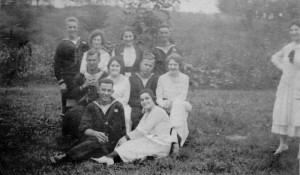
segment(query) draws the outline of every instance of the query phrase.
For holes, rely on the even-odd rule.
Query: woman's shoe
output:
[[[106,164],[109,166],[114,164],[114,162],[113,158],[105,157],[107,156],[103,156],[99,158],[90,158],[93,160],[99,163]]]
[[[281,144],[275,152],[274,155],[277,155],[283,152],[288,150],[289,149],[288,145],[285,145],[281,146]]]

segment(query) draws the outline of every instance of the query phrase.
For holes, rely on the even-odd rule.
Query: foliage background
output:
[[[199,13],[195,14],[189,13],[181,13],[174,11],[170,11],[168,16],[162,13],[155,13],[154,15],[144,16],[143,21],[152,21],[156,19],[168,20],[173,26],[173,38],[178,46],[183,50],[188,67],[187,72],[192,79],[192,83],[195,88],[245,89],[268,89],[276,87],[281,73],[270,63],[270,56],[283,46],[289,42],[288,31],[288,24],[291,20],[300,15],[293,10],[298,1],[290,0],[284,1],[284,3],[266,0],[262,1],[252,1],[248,0],[236,2],[235,0],[219,0],[219,6],[221,13],[208,15]],[[14,78],[15,80],[9,83],[10,85],[19,84],[25,85],[35,83],[55,83],[52,67],[55,48],[60,39],[64,37],[64,25],[63,20],[69,16],[77,16],[81,22],[81,34],[85,40],[93,29],[99,28],[106,32],[106,40],[118,44],[119,40],[120,31],[125,25],[137,23],[140,13],[130,13],[130,8],[125,9],[120,7],[115,7],[100,5],[88,5],[78,7],[67,7],[63,9],[57,9],[51,6],[29,6],[33,20],[29,31],[34,31],[28,34],[32,50],[32,56],[26,59],[23,70],[17,72],[15,77],[3,77],[0,79],[4,85],[5,80]],[[4,63],[5,58],[1,55],[0,68],[5,69]],[[4,19],[0,24],[6,24]]]

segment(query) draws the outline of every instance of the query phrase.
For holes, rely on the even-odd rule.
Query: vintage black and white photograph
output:
[[[175,175],[300,175],[300,11],[300,0],[0,0],[0,175]]]

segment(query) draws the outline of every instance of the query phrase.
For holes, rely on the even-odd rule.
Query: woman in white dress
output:
[[[141,104],[143,106],[145,113],[141,120],[136,129],[132,131],[125,136],[121,138],[116,146],[115,150],[111,153],[107,155],[100,158],[91,158],[100,163],[106,163],[110,165],[114,164],[114,160],[119,157],[124,162],[131,162],[135,160],[144,159],[148,156],[153,156],[158,158],[167,157],[170,152],[172,141],[172,136],[170,135],[171,127],[170,119],[165,110],[155,105],[155,98],[152,90],[148,89],[144,89],[140,94]]]
[[[98,64],[98,68],[103,71],[108,72],[107,67],[107,65],[110,59],[110,57],[109,53],[105,51],[104,46],[105,40],[103,32],[99,29],[95,29],[97,30],[92,31],[89,37],[89,45],[93,48],[97,50],[100,54],[100,61]],[[87,71],[86,67],[87,63],[86,59],[87,55],[87,53],[86,51],[83,55],[81,62],[80,71],[80,73],[85,74]]]
[[[131,108],[128,104],[129,99],[130,95],[130,83],[128,78],[124,74],[123,76],[124,70],[124,64],[121,58],[117,56],[113,56],[109,61],[108,64],[109,76],[106,78],[113,80],[114,84],[112,97],[113,97],[120,102],[121,102],[124,108],[125,116],[126,133],[130,133],[132,124],[131,119]]]
[[[163,108],[170,113],[170,118],[172,125],[173,129],[177,132],[178,142],[179,146],[183,146],[189,133],[187,120],[188,114],[192,107],[190,103],[186,101],[188,91],[189,83],[189,78],[186,74],[182,73],[183,67],[182,57],[176,53],[173,53],[167,58],[166,63],[168,68],[168,72],[164,74],[159,77],[156,91],[157,99],[157,104]]]
[[[277,89],[276,96],[273,113],[273,119],[272,128],[271,132],[280,135],[280,143],[278,148],[274,154],[278,154],[284,151],[288,150],[288,146],[287,141],[288,137],[300,137],[300,20],[294,20],[290,25],[290,34],[293,41],[289,44],[283,47],[282,49],[272,56],[272,61],[275,66],[280,69],[283,73],[281,77],[279,85]]]

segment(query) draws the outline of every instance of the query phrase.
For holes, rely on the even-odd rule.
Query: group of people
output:
[[[162,25],[158,29],[156,46],[149,50],[143,50],[135,44],[135,31],[127,26],[121,33],[121,41],[115,47],[112,52],[107,52],[105,48],[105,40],[103,32],[97,29],[91,32],[88,44],[78,36],[79,23],[76,17],[68,17],[65,21],[67,37],[58,44],[54,59],[54,71],[60,88],[62,99],[62,135],[72,137],[76,142],[70,149],[65,152],[54,155],[50,157],[51,162],[55,164],[68,160],[83,160],[91,158],[100,163],[112,164],[116,161],[131,162],[135,160],[144,159],[149,156],[156,157],[165,157],[174,152],[178,152],[185,142],[189,133],[187,119],[188,113],[192,108],[191,104],[186,100],[189,86],[189,77],[183,73],[184,65],[181,53],[171,41],[171,28],[167,25]]]

